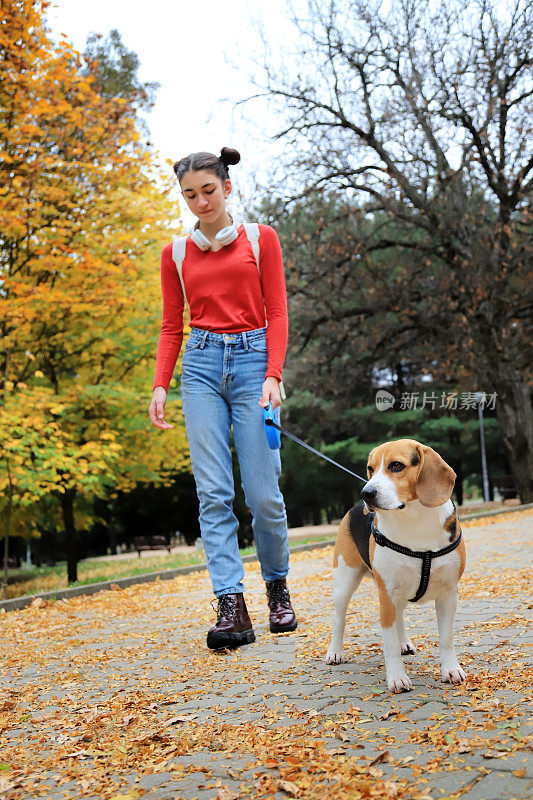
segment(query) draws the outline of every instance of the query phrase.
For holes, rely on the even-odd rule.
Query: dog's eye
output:
[[[389,464],[389,470],[393,471],[394,472],[398,472],[404,469],[404,465],[400,462],[394,461]]]
[[[372,467],[368,466],[367,468],[367,472],[368,470],[369,474],[371,474],[375,471],[374,470]]]

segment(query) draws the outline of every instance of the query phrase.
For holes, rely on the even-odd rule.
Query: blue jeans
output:
[[[246,502],[252,513],[254,539],[263,579],[267,581],[286,576],[290,567],[285,504],[277,483],[281,469],[280,450],[271,450],[268,445],[259,401],[267,365],[266,328],[232,334],[219,334],[193,328],[183,353],[181,383],[182,404],[192,465],[200,507],[199,522],[208,568],[215,596],[244,592],[244,569],[238,546],[238,522],[233,511],[234,487],[230,442],[232,428]]]

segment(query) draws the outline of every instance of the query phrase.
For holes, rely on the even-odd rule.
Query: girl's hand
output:
[[[261,407],[264,408],[268,407],[270,401],[274,410],[275,409],[282,405],[282,401],[279,388],[279,383],[278,379],[272,376],[268,376],[265,380],[262,386],[262,397],[258,402]]]
[[[164,410],[167,398],[167,393],[163,386],[157,386],[154,390],[152,399],[149,408],[149,412],[150,420],[154,426],[163,429],[173,428],[175,426],[164,421]]]

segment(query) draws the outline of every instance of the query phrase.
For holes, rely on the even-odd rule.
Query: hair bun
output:
[[[234,149],[226,147],[222,147],[220,154],[220,158],[226,167],[230,165],[236,164],[240,162],[241,157],[238,151]]]
[[[174,162],[173,166],[173,170],[176,175],[178,175],[178,169],[182,163],[186,159],[182,158]]]

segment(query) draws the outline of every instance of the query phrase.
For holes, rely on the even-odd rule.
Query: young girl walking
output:
[[[279,450],[271,450],[267,443],[261,409],[271,402],[274,409],[281,407],[280,383],[288,336],[287,300],[280,243],[274,228],[259,223],[259,270],[252,245],[243,226],[234,223],[225,206],[232,187],[227,166],[240,162],[238,151],[223,147],[220,156],[205,152],[190,154],[173,165],[189,210],[198,218],[193,233],[187,237],[183,261],[173,259],[173,242],[162,250],[161,275],[163,306],[162,324],[157,351],[153,395],[148,412],[153,425],[164,430],[174,427],[163,419],[169,385],[182,344],[184,306],[188,305],[191,331],[182,357],[181,396],[191,460],[199,501],[199,523],[214,594],[218,599],[217,621],[207,634],[207,646],[213,649],[234,648],[256,640],[244,598],[244,570],[238,547],[238,522],[233,511],[234,486],[230,442],[232,428],[245,497],[253,516],[253,533],[270,611],[269,620],[271,632],[292,631],[298,626],[286,583],[289,561],[286,510],[278,484],[281,467]]]

